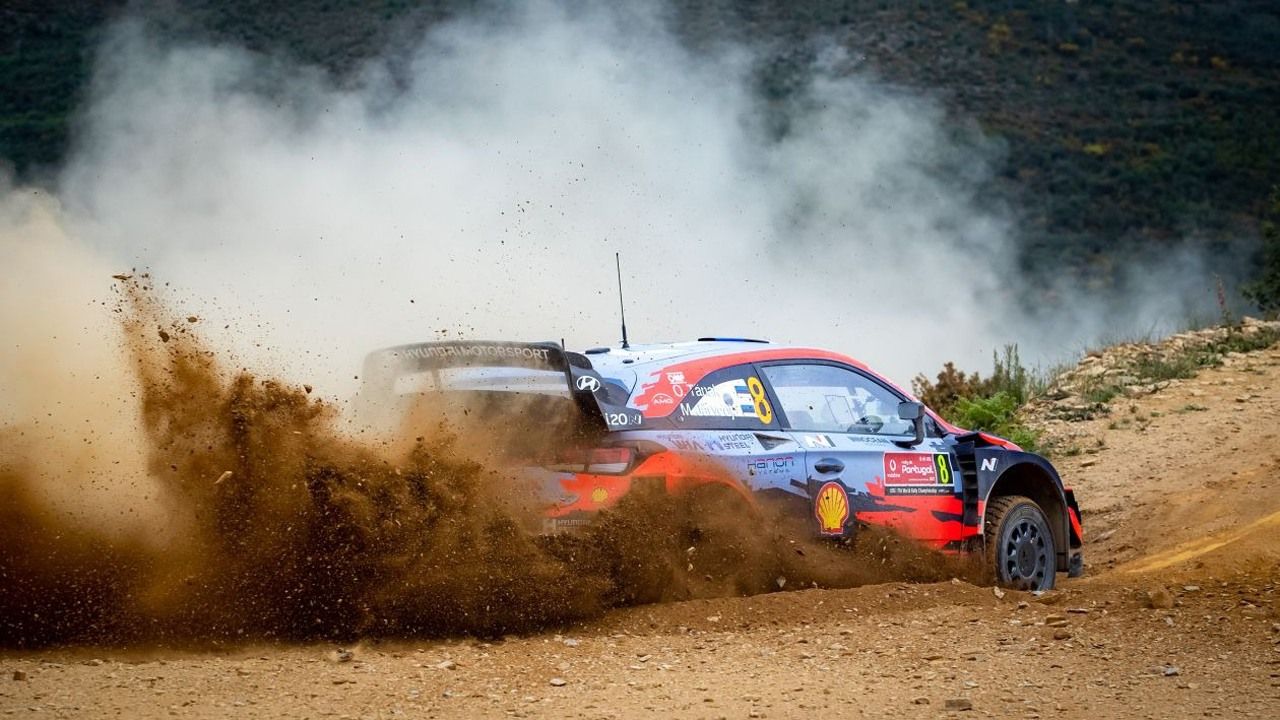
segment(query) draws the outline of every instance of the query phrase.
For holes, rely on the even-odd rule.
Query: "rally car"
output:
[[[983,552],[999,584],[1026,590],[1052,589],[1057,571],[1076,576],[1082,571],[1082,525],[1075,497],[1046,458],[1025,451],[1006,439],[955,427],[900,388],[849,356],[821,349],[775,346],[763,341],[734,338],[702,338],[694,342],[604,347],[570,353],[558,343],[430,342],[388,348],[369,354],[364,367],[365,397],[395,397],[432,392],[473,394],[489,398],[538,397],[567,404],[588,432],[544,464],[545,532],[554,533],[578,527],[642,484],[661,483],[670,493],[717,483],[752,503],[785,500],[802,509],[813,534],[836,539],[852,539],[860,526],[880,525],[945,552]],[[534,405],[524,412],[544,412]]]

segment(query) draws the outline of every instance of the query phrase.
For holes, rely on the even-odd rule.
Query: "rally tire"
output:
[[[1054,588],[1056,563],[1056,549],[1048,521],[1041,507],[1028,497],[1014,495],[995,498],[987,504],[984,536],[988,566],[994,569],[996,584],[1024,591],[1042,591]]]

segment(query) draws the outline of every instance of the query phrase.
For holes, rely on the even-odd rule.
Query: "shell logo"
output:
[[[820,489],[815,500],[815,515],[819,522],[821,534],[829,535],[842,535],[844,531],[844,525],[850,514],[850,509],[847,493],[843,486],[834,481],[825,483]]]
[[[607,490],[602,487],[595,487],[591,493],[591,498],[594,503],[599,504],[605,502],[609,496]]]

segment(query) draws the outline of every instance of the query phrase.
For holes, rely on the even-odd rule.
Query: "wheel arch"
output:
[[[987,507],[994,498],[1018,495],[1027,497],[1037,503],[1045,514],[1053,536],[1057,571],[1067,571],[1073,543],[1069,515],[1069,504],[1060,478],[1052,466],[1041,457],[1028,453],[1017,453],[1017,460],[1006,465],[985,494],[982,505],[982,522],[985,529]]]
[[[754,508],[759,504],[754,493],[720,461],[664,449],[647,456],[630,474],[634,480],[658,480],[668,494],[677,495],[701,487],[719,486],[732,491]]]

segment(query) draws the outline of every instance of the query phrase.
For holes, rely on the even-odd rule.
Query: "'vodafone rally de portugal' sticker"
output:
[[[952,470],[946,453],[885,453],[883,457],[884,473],[884,482],[886,495],[949,495],[955,492]]]

